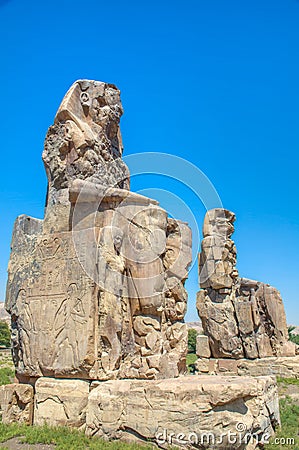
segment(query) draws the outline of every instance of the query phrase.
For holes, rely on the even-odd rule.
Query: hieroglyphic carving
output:
[[[80,370],[86,356],[88,338],[88,333],[92,331],[89,317],[92,285],[82,269],[74,252],[71,233],[65,233],[59,237],[55,236],[43,236],[37,240],[36,247],[31,260],[25,269],[25,277],[13,306],[14,334],[14,357],[19,373],[30,376],[35,376],[50,372],[59,373],[68,370],[75,372]],[[35,265],[35,272],[31,269]]]
[[[87,322],[86,315],[81,298],[83,296],[78,293],[78,289],[76,283],[72,283],[68,286],[67,293],[67,297],[62,302],[55,314],[54,323],[54,334],[57,351],[56,352],[56,357],[53,364],[54,368],[60,366],[67,360],[71,359],[65,356],[66,351],[61,350],[66,347],[71,348],[72,354],[71,363],[70,367],[76,367],[80,364],[79,351],[79,346],[84,330],[83,325]]]

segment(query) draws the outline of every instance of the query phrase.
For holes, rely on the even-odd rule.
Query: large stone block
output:
[[[85,425],[86,417],[86,411],[88,399],[90,383],[82,380],[58,379],[42,377],[37,380],[35,387],[34,414],[34,425],[42,425],[46,423],[53,426],[70,426],[78,428]]]
[[[202,335],[197,335],[196,340],[196,355],[202,358],[209,358],[211,355],[208,336]]]
[[[273,432],[273,427],[279,423],[278,397],[275,379],[270,377],[252,378],[248,377],[187,376],[174,379],[168,379],[159,381],[119,380],[103,382],[90,393],[89,397],[86,424],[86,433],[111,439],[138,439],[142,441],[151,440],[160,444],[176,444],[184,446],[189,443],[192,448],[192,439],[203,439],[209,433],[218,443],[217,448],[233,448],[228,445],[229,434],[241,432],[240,441],[234,444],[234,449],[242,449],[246,447],[241,441],[246,432],[260,438],[268,432],[268,438]],[[201,448],[211,448],[211,442],[206,441]],[[256,441],[251,448],[256,448]]]
[[[287,357],[272,357],[264,358],[253,360],[242,360],[238,361],[238,375],[250,376],[273,375],[284,378],[295,378],[299,379],[299,355],[295,356]]]
[[[19,384],[16,383],[0,386],[0,409],[2,418],[2,422],[6,424],[15,423],[15,422],[28,425],[32,425],[33,415],[33,407],[34,391],[32,386],[27,384]]]

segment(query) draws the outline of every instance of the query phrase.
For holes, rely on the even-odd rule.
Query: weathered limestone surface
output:
[[[197,372],[203,374],[235,375],[256,376],[273,375],[285,378],[299,378],[299,355],[291,357],[271,357],[255,359],[256,360],[242,359],[235,360],[229,359],[218,359],[206,357],[200,357],[195,363]]]
[[[270,377],[251,378],[245,377],[224,377],[214,376],[203,377],[186,376],[175,379],[145,381],[139,380],[114,380],[103,382],[90,393],[88,404],[86,424],[86,433],[111,439],[131,439],[159,441],[163,445],[163,440],[166,436],[166,444],[177,444],[185,447],[186,443],[191,444],[196,435],[199,443],[204,434],[213,433],[215,439],[219,440],[216,448],[256,448],[256,443],[251,446],[247,446],[240,442],[246,432],[261,436],[264,433],[273,434],[273,429],[279,422],[278,398],[275,379]],[[241,438],[233,447],[227,443],[228,433],[238,433],[242,426]],[[211,448],[211,443],[206,440],[201,448]],[[223,442],[220,444],[220,437],[223,433]],[[184,444],[181,439],[187,439]]]
[[[88,381],[79,380],[57,379],[40,377],[35,384],[34,413],[34,425],[42,425],[45,423],[52,426],[70,426],[78,428],[85,425],[86,419],[86,412],[90,385]]]
[[[185,358],[187,350],[187,328],[184,322],[187,294],[184,285],[191,259],[191,230],[185,223],[167,217],[166,211],[159,207],[156,201],[129,191],[129,171],[121,159],[122,145],[119,123],[122,112],[119,91],[114,85],[96,81],[80,80],[75,82],[65,96],[55,116],[54,125],[49,128],[45,142],[43,157],[48,179],[48,189],[44,221],[23,215],[16,219],[13,234],[7,288],[6,307],[11,315],[13,355],[18,379],[43,376],[50,377],[93,379],[138,378],[152,379],[176,376],[186,371]]]
[[[32,386],[28,384],[20,384],[14,383],[12,384],[0,386],[0,411],[3,423],[8,424],[15,422],[30,425],[32,425],[33,413],[33,409],[34,391]]]
[[[202,289],[197,296],[197,307],[205,335],[209,338],[211,356],[215,358],[250,359],[262,358],[274,356],[295,356],[296,345],[288,340],[288,335],[286,319],[283,303],[279,292],[273,287],[263,283],[245,278],[240,278],[236,266],[236,248],[231,236],[234,230],[235,215],[230,211],[218,208],[207,212],[204,222],[203,231],[204,238],[202,242],[199,263],[200,285]],[[208,354],[199,349],[198,356],[205,358]]]

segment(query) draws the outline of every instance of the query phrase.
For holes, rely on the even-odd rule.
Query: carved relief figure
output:
[[[16,308],[18,312],[18,326],[19,334],[18,338],[21,343],[21,358],[23,362],[24,366],[34,367],[34,357],[33,353],[34,345],[34,335],[36,334],[34,322],[27,295],[25,289],[21,289],[18,294],[16,302]]]
[[[109,226],[102,229],[100,235],[98,251],[98,273],[100,289],[99,300],[99,341],[101,364],[105,373],[111,372],[119,367],[122,356],[122,347],[121,340],[123,329],[123,296],[127,297],[126,287],[124,283],[125,260],[120,251],[122,246],[123,234],[121,230],[115,227]]]
[[[72,354],[72,363],[73,367],[78,367],[80,363],[79,343],[82,336],[82,325],[87,322],[86,316],[81,298],[79,298],[77,285],[73,283],[69,285],[67,292],[67,296],[61,304],[56,314],[54,325],[57,353],[58,358],[62,348],[64,345],[64,352],[66,348],[71,348]]]

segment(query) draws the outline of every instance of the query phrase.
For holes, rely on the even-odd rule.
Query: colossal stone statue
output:
[[[199,337],[199,356],[206,357],[238,359],[242,358],[253,359],[274,356],[295,356],[295,345],[288,341],[288,334],[284,306],[279,292],[273,287],[263,283],[245,278],[240,278],[236,266],[236,260],[237,254],[235,245],[231,237],[234,231],[235,214],[230,211],[218,208],[208,211],[204,219],[203,238],[199,260],[200,290],[197,297],[197,308],[207,340],[205,336]]]
[[[7,289],[6,306],[12,317],[13,354],[17,376],[21,379],[43,376],[90,379],[141,378],[152,379],[176,376],[186,371],[185,360],[187,349],[187,330],[184,320],[187,297],[184,285],[191,259],[191,232],[186,224],[167,217],[167,213],[154,200],[129,192],[129,172],[121,157],[123,148],[119,126],[120,118],[123,112],[118,89],[113,85],[95,81],[79,80],[73,84],[65,96],[57,112],[55,119],[46,136],[43,157],[48,179],[48,188],[44,221],[23,215],[17,218],[13,232]]]

